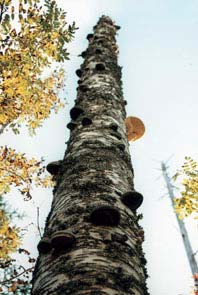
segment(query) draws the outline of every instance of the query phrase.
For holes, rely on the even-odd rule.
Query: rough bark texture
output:
[[[80,70],[76,71],[80,77],[77,98],[75,102],[75,108],[71,110],[72,121],[68,124],[71,134],[63,161],[54,163],[54,173],[57,179],[51,211],[47,219],[44,236],[46,239],[40,245],[40,253],[34,273],[32,294],[34,295],[97,294],[122,295],[127,294],[144,295],[148,294],[145,281],[147,276],[145,265],[145,260],[142,250],[143,232],[138,223],[139,217],[134,210],[129,209],[122,201],[123,194],[134,189],[133,174],[124,122],[125,118],[125,102],[123,98],[121,83],[121,69],[117,64],[117,49],[115,37],[118,28],[108,17],[102,16],[94,29],[94,34],[88,35],[89,45],[87,50],[81,55],[85,58]],[[59,241],[53,238],[55,234],[59,235]],[[64,231],[62,239],[59,231]],[[50,171],[53,173],[53,163]]]

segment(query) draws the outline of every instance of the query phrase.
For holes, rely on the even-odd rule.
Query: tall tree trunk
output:
[[[121,69],[117,64],[117,49],[115,35],[119,27],[115,25],[109,17],[102,16],[94,28],[94,33],[87,36],[89,43],[88,49],[81,54],[85,60],[81,67],[76,73],[80,77],[77,97],[75,106],[70,113],[72,120],[68,125],[71,134],[63,161],[55,162],[48,165],[48,169],[57,179],[51,211],[47,219],[44,236],[39,243],[38,248],[40,253],[33,276],[33,295],[97,294],[122,295],[127,294],[144,295],[148,294],[145,281],[147,276],[141,244],[143,240],[143,230],[138,224],[139,216],[135,213],[142,200],[142,196],[134,191],[133,176],[125,125],[125,102],[123,98],[121,83]]]

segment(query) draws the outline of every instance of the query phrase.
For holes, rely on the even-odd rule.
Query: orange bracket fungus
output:
[[[84,113],[84,110],[82,108],[78,107],[73,107],[70,111],[70,116],[72,120],[76,120],[80,115]]]
[[[120,220],[120,215],[119,210],[110,206],[99,206],[92,211],[90,216],[90,220],[94,225],[105,226],[116,226],[119,224]]]
[[[56,250],[63,250],[71,247],[73,244],[75,240],[75,237],[70,233],[66,231],[59,231],[52,235],[51,243],[52,247]]]
[[[143,201],[143,196],[139,193],[135,191],[129,191],[122,195],[121,199],[123,203],[133,211],[134,211],[139,208]]]
[[[61,165],[61,161],[62,163],[61,159],[60,161],[55,161],[48,164],[46,168],[49,173],[53,175],[57,175],[60,169]]]
[[[145,132],[145,128],[144,124],[139,118],[135,117],[127,117],[125,121],[126,131],[127,129],[127,135],[128,141],[134,141],[142,137]]]
[[[49,252],[50,252],[51,248],[51,242],[49,238],[45,237],[43,237],[38,244],[37,248],[39,252],[39,253],[46,254]]]

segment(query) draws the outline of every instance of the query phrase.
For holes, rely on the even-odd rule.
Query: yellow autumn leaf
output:
[[[180,219],[181,218],[182,219],[191,215],[192,214],[196,219],[198,215],[198,163],[194,160],[189,157],[185,157],[185,162],[182,167],[182,169],[177,172],[178,177],[182,178],[181,179],[181,183],[185,189],[180,192],[180,197],[175,198],[174,203],[175,201],[175,209]]]

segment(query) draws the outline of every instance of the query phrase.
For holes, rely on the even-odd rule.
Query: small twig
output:
[[[6,167],[7,170],[6,171],[14,175],[19,178],[24,182],[25,182],[25,179],[20,175],[16,173],[11,169],[7,169]],[[1,170],[3,171],[5,169],[0,169]]]
[[[39,222],[39,207],[37,207],[37,226],[40,237],[42,236],[40,227]]]
[[[0,134],[2,134],[9,123],[5,123],[7,124],[2,124],[1,128],[0,129]]]
[[[194,256],[198,254],[198,250],[194,252],[193,255]]]
[[[20,276],[29,271],[31,271],[35,268],[33,267],[29,268],[24,270],[24,271],[17,275],[12,277],[8,280],[7,280],[0,282],[2,284],[8,283],[12,281],[14,279]]]
[[[0,24],[2,21],[3,15],[6,10],[4,6],[5,2],[4,0],[3,2],[0,6],[1,11],[0,12]]]
[[[25,271],[26,270],[24,266],[23,268],[22,264],[20,267]]]

